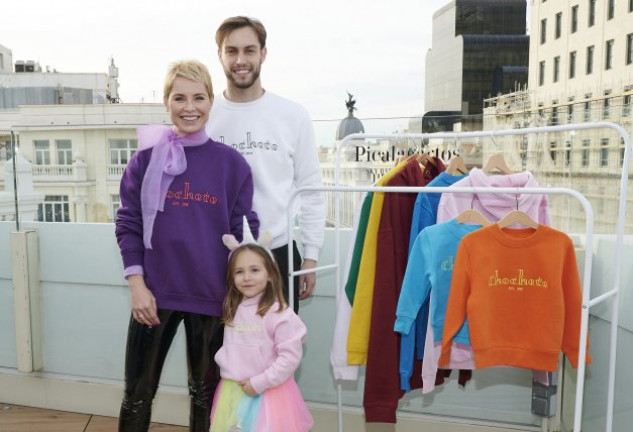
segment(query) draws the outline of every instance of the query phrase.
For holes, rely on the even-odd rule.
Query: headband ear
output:
[[[270,231],[266,230],[261,233],[258,239],[257,243],[267,249],[270,249],[270,246],[273,240],[272,233],[271,235]]]
[[[222,237],[223,244],[231,251],[235,250],[239,245],[239,243],[233,234],[224,234]]]
[[[242,242],[238,242],[234,235],[230,234],[224,234],[222,237],[223,244],[230,250],[229,257],[239,247],[246,244],[254,244],[264,248],[269,255],[275,259],[270,249],[270,245],[273,240],[272,234],[268,231],[261,231],[258,240],[256,241],[253,236],[246,216],[243,216],[243,224],[242,228],[243,232],[243,237]]]

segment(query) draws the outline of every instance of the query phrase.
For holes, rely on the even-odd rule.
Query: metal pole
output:
[[[16,231],[20,231],[19,216],[18,193],[17,181],[16,158],[16,150],[15,135],[13,131],[11,131],[11,146],[12,158],[13,176],[14,194],[15,216],[16,227]]]

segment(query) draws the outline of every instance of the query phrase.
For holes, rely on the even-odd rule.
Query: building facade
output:
[[[147,117],[165,121],[164,109],[146,107],[140,108],[136,105],[118,106],[118,70],[112,59],[107,73],[62,73],[47,66],[43,69],[36,61],[14,60],[11,50],[0,44],[0,189],[5,196],[14,192],[13,183],[6,175],[12,168],[10,161],[14,147],[19,149],[18,156],[31,170],[27,177],[32,180],[34,197],[42,197],[35,213],[31,210],[33,199],[29,200],[29,211],[26,211],[26,192],[18,187],[20,220],[103,222],[112,221],[113,206],[118,205],[117,193],[108,183],[118,182],[124,165],[136,147],[134,128]],[[18,186],[26,175],[23,170],[16,170]]]
[[[605,121],[619,124],[631,134],[633,86],[633,0],[582,0],[565,0],[553,1],[531,0],[531,29],[529,78],[528,89],[491,98],[485,101],[484,118],[484,130],[490,130]],[[493,145],[489,141],[483,144],[483,158],[502,149],[512,169],[528,169],[534,172],[542,184],[573,187],[588,197],[596,214],[596,226],[599,231],[612,232],[615,225],[617,209],[618,182],[623,163],[624,151],[623,141],[615,132],[605,129],[581,130],[509,138]],[[582,228],[584,215],[568,218],[564,206],[551,206],[557,209],[554,222],[571,224],[570,229]],[[628,220],[627,231],[633,230],[633,221]]]
[[[506,93],[526,84],[527,76],[529,38],[526,34],[526,0],[453,0],[433,14],[432,47],[426,55],[425,80],[425,114],[423,122],[423,132],[431,132],[453,130],[453,123],[462,122],[461,130],[480,130],[484,99],[499,93]]]
[[[34,189],[45,196],[40,208],[37,220],[57,222],[112,222],[119,204],[118,191],[121,176],[130,157],[137,149],[136,128],[140,125],[152,123],[159,124],[170,124],[169,119],[163,104],[95,104],[91,105],[41,105],[21,106],[18,111],[18,122],[12,129],[18,134],[20,152],[32,165]]]

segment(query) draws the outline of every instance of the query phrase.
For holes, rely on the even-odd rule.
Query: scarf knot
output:
[[[139,150],[152,148],[152,153],[141,186],[141,204],[143,223],[143,239],[146,249],[152,249],[151,239],[155,217],[158,211],[163,211],[165,199],[168,189],[175,177],[185,172],[187,168],[187,162],[184,147],[191,146],[198,146],[206,143],[209,139],[204,128],[197,132],[180,137],[171,127],[160,125],[147,125],[137,128],[138,144]]]

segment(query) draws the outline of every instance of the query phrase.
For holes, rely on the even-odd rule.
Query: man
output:
[[[251,167],[255,186],[254,209],[259,216],[261,229],[270,231],[273,235],[272,250],[284,278],[284,297],[288,300],[287,256],[288,232],[287,218],[289,201],[293,192],[301,187],[322,185],[312,122],[307,112],[301,105],[266,91],[261,85],[260,68],[266,57],[266,31],[262,23],[255,19],[241,16],[226,18],[216,32],[218,55],[227,79],[227,89],[215,100],[207,127],[207,132],[211,138],[233,147],[242,153]],[[292,215],[298,216],[303,246],[303,262],[294,241],[293,247],[295,270],[315,268],[323,241],[325,218],[325,202],[323,192],[302,192],[293,204]],[[316,284],[316,273],[308,273],[295,278],[294,310],[298,311],[299,299],[306,299],[312,295]]]

